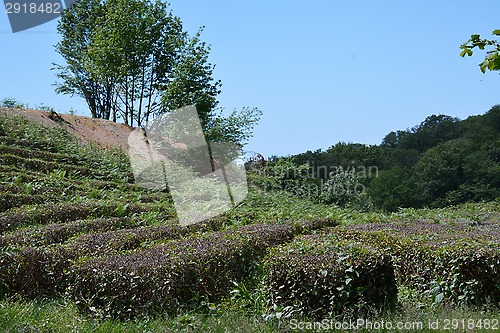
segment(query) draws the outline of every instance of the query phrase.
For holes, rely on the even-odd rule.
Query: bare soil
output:
[[[0,108],[0,114],[13,114],[22,115],[35,122],[40,122],[46,125],[55,127],[59,126],[64,128],[81,140],[83,144],[94,143],[103,148],[110,147],[118,147],[127,152],[128,146],[128,137],[133,128],[127,125],[113,122],[108,120],[91,118],[91,117],[66,114],[60,114],[52,112],[39,110],[11,108]]]

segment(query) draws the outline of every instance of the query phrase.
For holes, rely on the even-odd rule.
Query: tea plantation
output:
[[[428,321],[458,318],[466,320],[464,331],[491,331],[495,322],[499,331],[500,280],[500,201],[431,210],[404,209],[392,214],[361,212],[313,203],[281,192],[264,193],[252,187],[245,202],[227,214],[187,227],[179,226],[170,193],[143,189],[135,185],[126,154],[118,149],[104,149],[82,144],[60,127],[49,128],[12,115],[0,117],[0,330],[14,332],[181,332],[251,332],[300,331],[306,328],[293,328],[292,321],[346,320],[360,318],[390,321],[422,321],[426,330]],[[359,326],[356,331],[374,331]],[[473,330],[469,325],[468,320],[474,320]]]

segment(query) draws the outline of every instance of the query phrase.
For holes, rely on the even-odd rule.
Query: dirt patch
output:
[[[110,147],[118,147],[126,151],[128,150],[128,137],[133,128],[127,125],[102,119],[96,119],[90,117],[56,113],[47,111],[26,109],[8,108],[0,108],[0,114],[15,114],[24,116],[30,120],[42,123],[49,126],[57,126],[65,128],[68,132],[76,136],[83,144],[94,143],[103,148]]]

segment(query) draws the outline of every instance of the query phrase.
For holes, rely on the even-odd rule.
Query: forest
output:
[[[411,129],[393,131],[387,134],[379,145],[370,145],[340,142],[325,150],[310,151],[286,157],[272,157],[264,170],[255,172],[255,181],[265,187],[277,187],[322,202],[367,209],[379,209],[387,211],[395,211],[401,208],[444,207],[470,201],[475,202],[495,200],[500,194],[500,105],[495,105],[483,115],[471,116],[464,120],[445,115],[432,115]],[[265,172],[270,179],[258,178]]]

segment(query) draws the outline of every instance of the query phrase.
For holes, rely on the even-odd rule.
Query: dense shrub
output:
[[[20,194],[4,193],[0,193],[0,213],[12,208],[17,207],[28,204],[39,204],[48,202],[52,201],[51,199],[46,197],[42,195],[35,195],[19,193]]]
[[[120,204],[104,202],[93,202],[89,203],[83,203],[79,204],[63,203],[43,205],[37,207],[11,210],[0,214],[0,232],[13,230],[23,225],[42,224],[48,224],[71,221],[80,219],[84,219],[89,216],[100,217],[121,217],[130,214],[149,210],[148,206],[133,204],[124,205]]]
[[[222,226],[214,219],[203,223],[197,224],[195,228],[172,226],[162,226],[110,231],[99,233],[99,231],[112,229],[123,228],[134,223],[131,218],[115,218],[84,221],[79,221],[67,224],[59,224],[21,230],[0,238],[0,247],[7,246],[0,256],[0,294],[17,292],[29,297],[50,296],[63,291],[67,285],[65,272],[71,267],[72,263],[83,257],[103,256],[120,251],[132,250],[140,246],[142,242],[163,239],[174,239],[193,231],[206,230],[211,230]],[[86,231],[90,232],[62,245],[74,233]],[[34,247],[43,244],[54,244],[54,246],[44,247]]]
[[[0,252],[0,296],[14,292],[30,297],[45,296],[52,296],[64,291],[65,285],[64,281],[65,277],[64,271],[68,268],[72,258],[71,252],[59,246],[52,248],[38,248],[28,247],[17,250],[9,250]]]
[[[474,225],[460,224],[452,225],[438,224],[421,221],[416,221],[412,224],[407,223],[373,224],[357,225],[335,228],[331,231],[343,238],[357,241],[385,250],[392,255],[397,279],[400,284],[405,285],[428,294],[437,303],[444,301],[452,303],[482,304],[488,300],[499,305],[500,299],[500,248],[498,224],[490,224],[476,229]]]
[[[131,228],[137,224],[132,219],[127,217],[121,218],[110,218],[87,220],[80,220],[72,222],[35,226],[25,229],[21,229],[0,237],[0,248],[8,246],[25,247],[32,246],[43,246],[53,244],[63,243],[73,236],[79,233],[88,233],[105,232],[125,228]]]
[[[68,243],[66,247],[83,256],[104,256],[123,251],[131,250],[139,247],[144,242],[152,242],[160,240],[176,239],[186,234],[188,230],[179,226],[157,226],[153,227],[143,227],[131,229],[125,229],[100,233],[85,234]]]
[[[210,232],[221,229],[228,220],[221,217],[186,227],[170,226],[139,227],[126,229],[127,225],[133,227],[134,221],[127,218],[105,219],[72,222],[67,224],[58,224],[20,230],[0,238],[0,247],[6,247],[0,255],[0,294],[17,292],[32,297],[43,295],[53,295],[62,291],[69,285],[65,271],[70,269],[72,264],[83,258],[100,257],[104,260],[114,254],[139,248],[143,246],[155,247],[162,246],[154,243],[165,244],[168,240],[177,239],[198,232]],[[301,221],[281,226],[268,226],[271,230],[285,228],[293,234],[304,232],[333,224],[332,220],[319,220],[315,221]],[[233,236],[237,239],[258,240],[259,232],[258,227],[253,226],[200,237],[206,243],[205,237],[211,239],[216,238],[220,235]],[[72,239],[68,238],[79,232],[89,232]],[[265,247],[269,244],[264,240],[259,251],[264,251]],[[109,231],[111,228],[120,230]],[[45,247],[36,246],[51,245]]]
[[[292,307],[294,311],[315,318],[323,318],[348,311],[358,312],[365,312],[374,307],[378,309],[385,307],[391,307],[396,303],[397,290],[392,263],[390,256],[359,243],[342,241],[334,235],[307,235],[298,238],[289,244],[272,249],[266,257],[264,264],[269,299],[273,304],[283,307]]]
[[[220,232],[212,233],[200,238],[175,240],[166,244],[128,254],[124,254],[88,260],[73,267],[68,294],[87,310],[97,309],[105,314],[121,317],[126,317],[159,311],[174,311],[180,306],[195,303],[204,298],[213,301],[227,293],[233,281],[239,281],[254,275],[259,260],[265,253],[267,248],[289,241],[294,236],[294,229],[291,225],[253,225]]]

